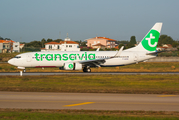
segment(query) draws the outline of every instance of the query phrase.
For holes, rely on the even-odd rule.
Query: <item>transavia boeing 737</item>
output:
[[[68,70],[82,70],[83,68],[83,72],[91,72],[90,66],[91,67],[100,67],[119,66],[126,65],[140,62],[153,58],[157,56],[157,52],[156,49],[162,26],[162,23],[156,23],[142,40],[137,46],[129,49],[123,50],[122,46],[119,51],[68,51],[64,51],[44,52],[32,52],[20,54],[13,58],[8,61],[9,64],[16,66],[20,69],[24,69],[24,71],[26,67],[59,67],[59,69]]]

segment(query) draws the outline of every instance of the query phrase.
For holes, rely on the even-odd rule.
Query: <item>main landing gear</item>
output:
[[[91,71],[90,67],[84,67],[83,70],[83,72],[91,72]]]

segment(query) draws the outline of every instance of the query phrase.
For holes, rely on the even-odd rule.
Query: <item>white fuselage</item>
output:
[[[131,64],[149,59],[154,57],[156,56],[146,55],[146,52],[142,51],[141,52],[139,51],[126,51],[124,50],[119,57],[108,59],[107,58],[114,56],[118,52],[116,51],[59,51],[61,52],[56,51],[52,52],[32,52],[20,54],[8,61],[8,63],[9,63],[23,69],[26,67],[61,67],[65,64],[64,63],[72,62],[79,63],[77,62],[82,61],[93,60],[102,59],[106,58],[105,61],[107,61],[100,65],[103,66],[117,66]]]

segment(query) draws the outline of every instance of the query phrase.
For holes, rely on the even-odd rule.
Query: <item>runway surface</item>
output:
[[[43,93],[37,92],[0,92],[0,108],[9,108],[30,109],[73,109],[94,110],[134,110],[155,111],[179,111],[179,96],[177,95],[161,95],[151,94],[153,95],[147,94],[111,94],[89,93],[53,93],[41,92]]]
[[[175,75],[179,75],[179,72],[93,72],[89,73],[79,72],[25,72],[27,73],[22,73],[23,76],[34,75],[107,75],[105,74],[112,75],[143,75],[147,74],[154,75],[158,74],[162,75],[166,74]],[[20,74],[20,72],[0,72],[0,76],[4,75],[19,76]]]

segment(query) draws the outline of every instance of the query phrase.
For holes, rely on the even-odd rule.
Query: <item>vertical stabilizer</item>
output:
[[[162,26],[162,23],[156,23],[147,34],[137,46],[126,50],[127,51],[149,51],[151,52],[156,51],[157,46],[160,35],[161,30]]]

